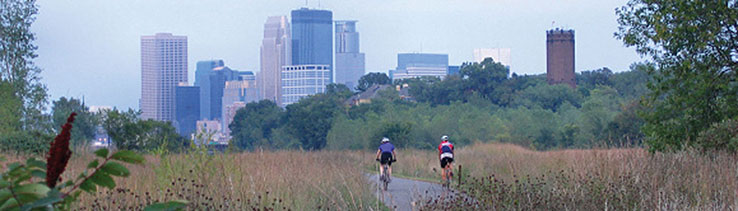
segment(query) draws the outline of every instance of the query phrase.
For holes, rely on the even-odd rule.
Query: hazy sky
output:
[[[47,84],[52,101],[62,96],[79,98],[84,97],[88,105],[103,105],[137,109],[140,96],[140,36],[165,32],[188,36],[188,61],[189,83],[193,83],[195,64],[198,60],[223,59],[231,69],[259,71],[259,49],[267,16],[289,15],[290,11],[306,5],[304,0],[285,1],[269,0],[236,0],[214,1],[174,0],[74,0],[38,0],[39,13],[32,29],[37,35],[38,55],[36,62],[43,70],[43,83]],[[308,7],[333,10],[334,20],[358,20],[357,29],[360,33],[361,51],[366,54],[366,72],[384,72],[395,67],[397,53],[419,52],[448,54],[451,65],[473,60],[473,48],[488,48],[503,47],[512,49],[511,71],[520,74],[539,74],[545,72],[545,31],[555,26],[575,29],[576,72],[607,67],[617,72],[627,70],[630,64],[641,60],[632,48],[626,48],[612,35],[617,29],[615,8],[625,4],[625,0],[610,1],[604,0],[374,0],[310,0]]]

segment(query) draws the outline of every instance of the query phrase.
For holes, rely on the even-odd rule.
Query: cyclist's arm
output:
[[[392,151],[393,159],[397,160],[396,159],[396,155],[395,150]]]
[[[378,149],[377,153],[376,154],[376,159],[379,159],[381,151],[381,150]]]

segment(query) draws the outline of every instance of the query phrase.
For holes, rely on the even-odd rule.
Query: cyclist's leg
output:
[[[381,164],[381,162],[379,167],[380,175],[380,179],[383,179],[384,175],[384,164]]]
[[[446,179],[446,169],[447,165],[442,157],[440,160],[441,165],[441,169],[442,181],[445,181]]]
[[[449,161],[447,164],[447,170],[449,177],[452,177],[453,175],[453,161]]]
[[[387,164],[388,166],[388,174],[387,174],[390,178],[392,174],[392,164],[391,166],[392,162],[390,158],[390,162],[389,160]]]

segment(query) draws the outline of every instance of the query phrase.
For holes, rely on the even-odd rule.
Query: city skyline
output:
[[[209,3],[184,1],[136,2],[110,2],[80,1],[74,6],[82,9],[76,9],[60,2],[41,0],[38,18],[32,29],[37,35],[39,57],[35,62],[44,70],[42,75],[53,100],[61,96],[85,97],[90,105],[95,105],[138,108],[140,75],[135,70],[138,66],[137,46],[129,46],[141,35],[165,32],[189,36],[188,75],[194,79],[195,60],[224,59],[236,70],[259,70],[259,47],[264,23],[268,16],[289,15],[290,11],[305,6],[303,1],[283,2],[278,3],[229,1],[211,5],[213,9],[233,15],[227,16],[206,15],[186,16],[181,14],[193,13]],[[572,1],[562,2],[506,1],[495,2],[479,1],[452,3],[441,1],[382,1],[374,2],[352,1],[323,1],[321,7],[311,1],[307,7],[331,10],[335,20],[360,20],[362,51],[366,56],[366,72],[383,72],[396,67],[396,54],[417,52],[449,54],[449,65],[457,65],[473,59],[472,50],[476,48],[512,48],[514,73],[522,74],[545,74],[545,31],[558,26],[577,30],[577,72],[607,67],[617,72],[627,70],[630,64],[641,61],[634,50],[622,47],[622,43],[611,36],[617,26],[613,9],[626,1],[606,2]],[[99,60],[110,66],[105,73],[94,78],[85,74],[99,69]],[[109,84],[111,89],[95,89]],[[81,83],[67,83],[75,79]]]

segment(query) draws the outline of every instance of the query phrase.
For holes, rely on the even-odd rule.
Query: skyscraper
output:
[[[549,84],[556,84],[563,83],[568,84],[571,88],[576,88],[575,73],[575,63],[574,30],[555,29],[547,31],[547,39],[546,43],[547,51],[547,80]]]
[[[200,115],[199,119],[212,119],[211,110],[211,91],[210,76],[213,72],[215,68],[224,67],[224,63],[223,60],[208,60],[204,61],[198,61],[196,68],[195,80],[194,85],[200,87]]]
[[[175,121],[175,87],[181,82],[187,82],[187,36],[175,36],[169,33],[158,33],[152,36],[141,36],[141,66],[142,80],[140,108],[142,112],[142,119],[152,119],[162,121]]]
[[[209,86],[203,84],[203,87],[208,87],[209,91],[209,99],[206,99],[205,103],[209,106],[208,112],[209,114],[206,118],[209,120],[221,119],[222,115],[222,107],[223,109],[222,100],[227,80],[228,81],[237,80],[239,72],[231,69],[226,66],[223,66],[214,68],[212,72],[208,75],[209,79]]]
[[[333,44],[332,33],[333,29],[332,12],[325,10],[315,10],[304,8],[291,11],[292,25],[291,35],[292,37],[292,65],[327,65],[330,71],[333,67]],[[331,81],[333,80],[331,72]]]
[[[427,76],[443,78],[448,74],[448,55],[446,54],[409,53],[398,54],[398,67],[394,70],[390,70],[390,78],[393,80],[397,80]]]
[[[272,100],[279,105],[281,101],[281,66],[290,65],[292,57],[291,50],[290,25],[286,16],[273,16],[268,18],[264,26],[263,39],[260,51],[260,56],[261,70],[257,76],[257,84],[259,87],[259,93],[262,99]]]
[[[291,66],[282,66],[282,102],[281,106],[285,106],[297,102],[302,98],[312,95],[325,92],[326,86],[331,83],[331,72],[328,65],[291,65]]]
[[[181,83],[180,85],[176,87],[176,99],[175,97],[176,102],[175,106],[176,114],[176,122],[175,127],[180,135],[187,137],[196,132],[196,123],[200,116],[200,88],[196,86],[189,86],[185,83]]]
[[[364,53],[359,53],[359,34],[356,30],[356,21],[336,21],[335,24],[336,59],[335,70],[335,82],[347,85],[349,88],[353,89],[358,85],[358,81],[365,72],[365,60]]]

